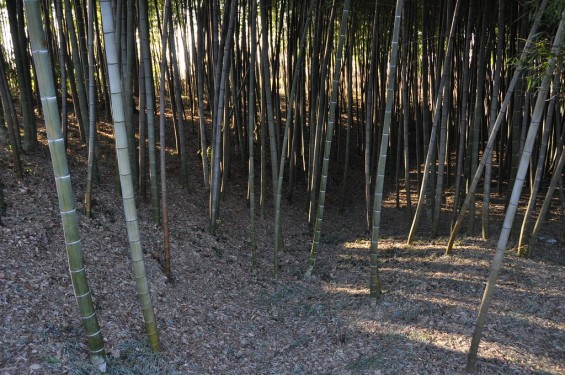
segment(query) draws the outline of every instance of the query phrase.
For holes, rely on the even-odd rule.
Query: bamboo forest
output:
[[[63,0],[0,0],[0,374],[466,374],[565,374],[565,0]]]

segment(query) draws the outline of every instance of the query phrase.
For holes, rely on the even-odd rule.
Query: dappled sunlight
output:
[[[343,248],[346,249],[369,249],[370,247],[370,241],[368,240],[359,240],[359,239],[352,242],[346,242],[343,244]]]
[[[446,332],[439,328],[422,327],[414,325],[397,325],[395,330],[388,325],[388,329],[378,318],[373,319],[359,319],[354,322],[354,328],[364,333],[374,335],[378,334],[402,339],[408,341],[407,345],[423,345],[427,348],[426,352],[430,354],[430,360],[435,361],[434,357],[445,355],[439,349],[460,354],[461,356],[465,356],[470,345],[470,332],[459,333],[453,332]],[[486,360],[483,365],[487,365],[491,362],[496,364],[499,360],[515,365],[538,371],[542,368],[562,368],[562,362],[557,358],[551,357],[545,354],[538,354],[530,352],[525,344],[519,343],[507,344],[492,340],[487,334],[480,346],[480,354],[481,362]]]
[[[448,272],[428,271],[420,268],[418,269],[405,269],[407,268],[399,269],[398,267],[394,267],[388,266],[388,262],[386,266],[381,266],[379,270],[386,271],[397,272],[412,276],[418,278],[423,278],[427,280],[439,280],[460,281],[481,284],[484,282],[484,277],[467,273],[454,273]]]
[[[475,295],[465,298],[460,296],[459,299],[455,299],[452,297],[440,296],[436,295],[424,296],[410,295],[410,299],[416,302],[424,303],[429,304],[431,303],[447,307],[454,308],[463,308],[468,310],[473,311],[477,308],[479,302]],[[471,300],[468,302],[464,301],[464,299]]]
[[[517,320],[521,321],[525,324],[535,324],[545,329],[551,329],[559,332],[565,339],[565,322],[558,322],[547,319],[534,315],[523,312],[517,311],[505,311],[501,313],[501,315]]]
[[[369,296],[369,288],[361,287],[357,285],[335,284],[331,284],[327,285],[323,285],[322,290],[328,293],[337,294],[347,294],[356,296],[360,296],[364,295]]]

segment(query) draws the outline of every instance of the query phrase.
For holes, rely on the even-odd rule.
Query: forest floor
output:
[[[285,250],[281,255],[279,277],[273,278],[273,218],[271,194],[268,190],[263,219],[257,219],[258,257],[257,276],[252,275],[248,212],[246,206],[246,181],[237,157],[233,157],[233,171],[221,204],[221,219],[217,236],[208,235],[208,201],[195,151],[191,148],[191,178],[188,189],[179,186],[177,155],[169,155],[168,180],[173,282],[167,282],[161,267],[162,231],[151,219],[149,202],[141,200],[138,211],[147,271],[163,349],[158,355],[148,349],[135,288],[120,197],[116,195],[112,143],[101,137],[100,181],[94,184],[93,218],[84,217],[83,198],[86,182],[86,147],[72,143],[69,162],[78,211],[87,273],[105,340],[109,374],[463,374],[470,340],[503,215],[500,205],[494,205],[491,240],[481,240],[477,227],[475,236],[461,235],[452,256],[443,256],[449,229],[447,210],[438,238],[430,239],[428,223],[423,220],[413,246],[404,244],[412,221],[404,202],[396,209],[393,185],[389,186],[382,217],[379,262],[384,294],[375,307],[369,300],[368,236],[365,227],[362,169],[352,169],[345,213],[339,214],[339,177],[330,176],[319,256],[311,279],[303,279],[311,238],[303,183],[298,185],[292,205],[284,199],[282,212]],[[44,141],[37,152],[24,156],[25,177],[16,180],[6,148],[0,149],[0,173],[8,206],[0,230],[0,374],[92,374],[69,274],[49,153]],[[553,213],[545,226],[531,259],[518,258],[513,249],[508,249],[479,351],[478,374],[565,374],[565,244],[559,241],[560,217]]]

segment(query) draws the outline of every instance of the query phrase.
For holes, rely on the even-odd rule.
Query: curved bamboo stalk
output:
[[[88,286],[83,259],[83,254],[78,226],[78,222],[65,150],[65,143],[62,135],[60,118],[52,73],[51,63],[47,49],[46,39],[42,24],[40,5],[38,0],[26,0],[25,4],[28,27],[45,121],[59,203],[72,284],[87,338],[91,361],[103,372],[106,368],[106,359],[103,339],[94,307],[90,290]]]
[[[489,308],[491,304],[498,275],[501,268],[510,232],[517,210],[522,189],[530,161],[538,128],[542,118],[552,76],[557,60],[557,52],[562,45],[565,35],[565,8],[561,15],[561,20],[553,42],[552,53],[556,54],[548,62],[544,77],[539,89],[535,107],[522,154],[515,182],[505,216],[503,225],[497,245],[495,254],[491,267],[487,283],[485,288],[468,355],[467,370],[474,371],[476,367],[476,361],[479,344],[481,339]]]
[[[115,40],[114,19],[110,0],[102,0],[100,3],[103,25],[107,65],[112,106],[112,113],[114,125],[116,151],[119,170],[123,204],[129,244],[138,295],[150,345],[154,351],[160,351],[160,344],[159,335],[152,306],[148,282],[146,275],[137,216],[128,148],[127,133],[125,125],[123,95]]]

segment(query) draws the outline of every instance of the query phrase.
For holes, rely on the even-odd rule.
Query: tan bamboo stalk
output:
[[[149,171],[151,198],[151,204],[152,218],[155,223],[160,223],[159,197],[159,193],[157,177],[156,142],[155,137],[155,97],[153,81],[153,67],[150,47],[149,26],[147,6],[147,1],[139,1],[139,19],[140,41],[141,56],[143,60],[145,79],[146,113],[149,161]]]
[[[366,224],[367,231],[371,231],[371,183],[372,176],[371,159],[372,155],[371,151],[371,147],[373,140],[373,125],[374,105],[376,90],[373,88],[375,83],[375,77],[377,73],[377,36],[378,24],[377,20],[379,7],[377,1],[375,8],[373,19],[373,23],[371,49],[371,59],[369,62],[369,69],[366,96],[365,144],[364,157],[365,187]]]
[[[275,225],[274,248],[275,259],[274,270],[274,274],[277,275],[278,265],[277,255],[280,249],[281,241],[279,240],[282,236],[281,230],[282,226],[280,219],[282,188],[283,177],[284,177],[285,154],[284,150],[286,150],[289,136],[293,105],[295,100],[298,83],[298,79],[300,75],[300,71],[305,55],[305,49],[307,33],[310,20],[310,15],[316,0],[310,0],[310,3],[306,21],[303,28],[297,60],[293,74],[293,79],[290,93],[290,97],[287,103],[286,121],[283,138],[282,151],[280,155],[280,159],[278,175],[276,187],[275,202]],[[333,87],[336,91],[337,87]]]
[[[495,70],[493,80],[493,86],[491,96],[491,105],[488,130],[490,134],[492,129],[498,109],[501,75],[503,60],[503,50],[505,35],[505,10],[504,0],[498,0],[498,25]],[[482,228],[482,238],[485,239],[489,238],[490,232],[489,218],[490,214],[490,196],[491,186],[492,164],[492,152],[487,157],[485,168],[485,176],[483,186]]]
[[[496,250],[483,296],[473,335],[471,344],[468,355],[467,370],[474,371],[476,367],[477,354],[489,308],[491,304],[499,272],[501,268],[511,229],[517,210],[522,189],[528,169],[538,129],[541,122],[552,76],[557,60],[558,52],[562,45],[565,35],[565,9],[563,9],[560,22],[554,40],[552,48],[553,57],[549,59],[545,73],[539,89],[535,107],[520,161],[516,178],[508,206],[505,216],[503,225],[497,245]]]
[[[199,122],[200,140],[200,156],[202,161],[203,169],[204,186],[208,191],[210,188],[210,181],[209,162],[207,152],[205,122],[204,97],[204,70],[203,66],[204,54],[204,33],[203,26],[204,22],[203,17],[203,10],[201,6],[197,13],[198,20],[197,24],[199,29],[197,37],[197,46],[196,53],[197,87],[198,109]]]
[[[0,99],[4,112],[4,117],[6,121],[9,141],[11,145],[11,149],[13,158],[14,168],[17,177],[20,178],[23,176],[23,170],[20,155],[20,149],[18,146],[18,141],[17,137],[18,133],[18,125],[11,113],[11,105],[13,105],[12,97],[8,87],[5,72],[2,51],[0,51]]]
[[[398,45],[402,14],[404,4],[404,0],[397,0],[396,5],[391,48],[390,63],[389,61],[385,111],[382,128],[382,133],[377,171],[373,203],[370,254],[370,295],[373,305],[381,294],[381,282],[378,270],[378,244],[380,233],[380,226],[382,207],[382,201],[389,140],[393,106],[394,102],[394,93],[396,81],[396,74],[398,54]]]
[[[403,147],[404,173],[404,183],[406,195],[406,203],[410,216],[412,216],[411,189],[410,184],[410,156],[409,152],[410,144],[409,136],[410,106],[409,98],[408,53],[409,45],[408,41],[410,33],[407,18],[406,16],[402,18],[403,24],[403,38],[402,59],[403,65],[401,71],[402,89],[401,93],[402,109],[402,115],[403,125],[402,123]],[[400,134],[398,134],[398,140],[400,140]],[[401,161],[399,157],[397,161]]]
[[[85,85],[84,75],[82,62],[80,61],[80,57],[76,31],[72,11],[70,0],[65,0],[64,3],[65,16],[67,23],[68,35],[71,46],[72,53],[71,54],[73,66],[76,72],[75,77],[75,81],[78,99],[79,99],[77,115],[81,129],[81,133],[83,140],[87,140],[89,136],[87,123],[88,115],[87,95]]]
[[[165,275],[169,281],[172,279],[170,257],[170,241],[168,219],[167,186],[166,181],[166,151],[165,128],[165,109],[166,105],[165,94],[165,76],[167,69],[167,57],[168,26],[171,15],[171,4],[170,0],[166,0],[161,34],[161,45],[162,51],[161,55],[160,86],[159,106],[160,112],[159,122],[160,148],[160,171],[161,193],[161,207],[163,235],[165,267]],[[180,90],[180,87],[176,87],[177,91]],[[178,121],[183,121],[181,117]]]
[[[29,152],[35,150],[37,146],[37,136],[33,131],[33,121],[34,121],[31,101],[26,85],[24,69],[24,63],[22,55],[28,53],[24,46],[20,44],[20,39],[18,36],[20,32],[18,29],[18,20],[16,8],[16,1],[7,1],[6,6],[11,33],[11,36],[17,74],[16,75],[19,91],[20,104],[22,116],[24,133],[23,142],[24,151]]]
[[[485,156],[492,152],[497,133],[506,115],[507,108],[512,97],[517,83],[524,68],[520,63],[516,69],[509,85],[496,120],[494,124],[482,157],[469,188],[467,195],[464,201],[456,221],[452,229],[445,254],[450,255],[456,237],[461,227],[466,212],[470,205],[471,201],[475,194],[476,189],[486,163]],[[549,0],[543,0],[539,8],[530,32],[528,36],[527,41],[521,54],[520,60],[523,61],[527,54],[528,50],[532,47],[537,36],[537,29],[544,11]]]
[[[345,151],[344,164],[341,185],[341,201],[339,211],[342,215],[345,209],[345,205],[348,198],[347,194],[348,178],[348,174],[350,161],[351,137],[351,130],[353,123],[353,62],[354,58],[353,47],[355,39],[354,27],[350,27],[348,38],[348,46],[346,70],[347,88],[347,119]],[[352,22],[355,23],[355,17]]]
[[[94,0],[88,0],[88,53],[88,80],[89,84],[88,91],[88,123],[89,127],[88,148],[87,177],[87,181],[85,195],[85,216],[91,218],[91,203],[95,153],[94,151],[95,143],[96,126],[95,121],[95,102],[94,59],[94,8]]]
[[[460,108],[459,121],[459,140],[457,154],[456,179],[455,178],[454,201],[452,222],[455,222],[459,207],[461,184],[463,177],[463,164],[465,151],[466,135],[466,129],[469,118],[468,114],[469,96],[469,88],[470,84],[469,73],[470,68],[469,64],[470,50],[472,38],[472,30],[474,15],[475,0],[470,0],[469,5],[465,35],[465,43],[463,59],[462,78],[462,86],[460,94],[460,100],[458,104]]]
[[[439,87],[437,92],[436,101],[434,108],[435,111],[430,139],[419,196],[418,202],[407,241],[408,245],[412,243],[419,221],[420,216],[424,206],[424,198],[430,176],[429,170],[431,165],[436,165],[432,161],[436,146],[437,138],[437,131],[440,118],[440,106],[444,97],[449,94],[449,87],[448,86],[450,70],[451,52],[453,48],[453,42],[456,26],[456,22],[458,15],[461,1],[458,0],[456,4],[448,41],[448,45]],[[447,105],[444,111],[448,111]],[[441,197],[436,197],[436,199],[441,199]]]
[[[565,138],[565,130],[561,128],[561,135],[556,148],[556,155],[555,157],[558,161],[553,173],[548,190],[533,229],[531,235],[528,247],[530,252],[531,252],[542,224],[549,208],[552,197],[556,187],[562,178],[562,172],[565,165],[565,150],[564,146]],[[562,208],[565,208],[565,203],[562,201]]]
[[[181,93],[182,88],[181,86],[180,71],[178,63],[174,32],[174,25],[172,15],[169,18],[168,22],[170,30],[169,36],[169,40],[171,55],[171,64],[173,69],[174,91],[174,101],[176,109],[176,113],[178,128],[178,133],[181,162],[181,169],[180,173],[181,177],[181,185],[188,189],[188,159],[186,143],[186,130],[184,107],[182,100]]]
[[[256,272],[257,265],[256,246],[255,208],[255,188],[254,144],[255,116],[256,112],[255,107],[255,69],[257,49],[256,43],[257,33],[256,27],[257,23],[257,1],[251,1],[249,5],[250,7],[249,17],[250,31],[250,43],[249,82],[248,118],[248,128],[247,132],[248,138],[248,185],[249,207],[251,245],[252,263],[252,268],[254,275]]]
[[[318,201],[318,207],[316,212],[316,216],[313,239],[305,277],[310,277],[312,272],[317,255],[319,245],[324,209],[325,198],[330,157],[333,134],[333,129],[336,116],[337,99],[337,95],[342,59],[344,42],[349,16],[350,0],[345,0],[343,10],[339,33],[339,40],[335,63],[330,104],[330,114],[328,120],[323,156],[323,163],[322,167]]]
[[[146,275],[137,216],[128,148],[127,132],[125,127],[124,108],[120,71],[115,40],[114,19],[110,0],[102,0],[100,3],[103,25],[109,83],[112,106],[112,114],[114,125],[115,141],[124,211],[130,249],[137,290],[148,338],[151,348],[155,351],[160,351],[160,344],[159,335],[152,306],[148,281]]]
[[[52,162],[63,228],[72,284],[87,338],[91,361],[103,372],[106,368],[106,359],[103,339],[94,307],[90,290],[88,286],[83,259],[83,254],[78,226],[78,222],[65,150],[65,143],[62,135],[60,118],[50,59],[47,49],[47,44],[41,16],[40,4],[38,0],[26,0],[25,3],[28,29],[36,71]]]
[[[558,69],[553,81],[553,94],[549,102],[546,119],[543,125],[543,129],[541,139],[537,164],[534,181],[531,187],[530,196],[522,224],[518,244],[518,256],[529,256],[530,250],[528,244],[532,242],[529,237],[530,233],[530,224],[532,220],[532,216],[535,206],[537,196],[540,188],[544,165],[548,149],[549,136],[553,126],[553,115],[556,104],[556,99],[559,95],[560,89],[560,84],[561,76]]]
[[[126,0],[124,3],[127,8],[123,11],[123,15],[126,19],[126,25],[123,26],[124,32],[121,36],[126,38],[122,43],[122,48],[126,56],[122,60],[124,84],[124,97],[126,126],[128,137],[128,149],[134,185],[134,191],[138,192],[139,170],[137,159],[137,154],[135,130],[134,117],[134,111],[135,107],[133,86],[134,82],[134,66],[136,58],[135,37],[135,0]]]
[[[535,243],[536,239],[549,207],[551,200],[559,179],[561,178],[563,169],[565,165],[565,150],[563,147],[563,143],[561,142],[560,150],[560,154],[558,163],[555,169],[547,192],[539,214],[532,231],[528,246],[528,252],[531,253]]]
[[[217,112],[212,114],[216,117],[213,145],[213,154],[212,183],[210,197],[210,221],[209,230],[210,234],[215,235],[217,226],[217,220],[219,216],[220,183],[221,177],[220,171],[221,137],[221,126],[224,116],[225,94],[227,78],[229,70],[229,65],[231,61],[229,52],[232,44],[233,39],[237,0],[233,0],[230,8],[228,28],[224,45],[223,59],[222,60],[220,80],[218,88],[218,94],[215,103]]]

